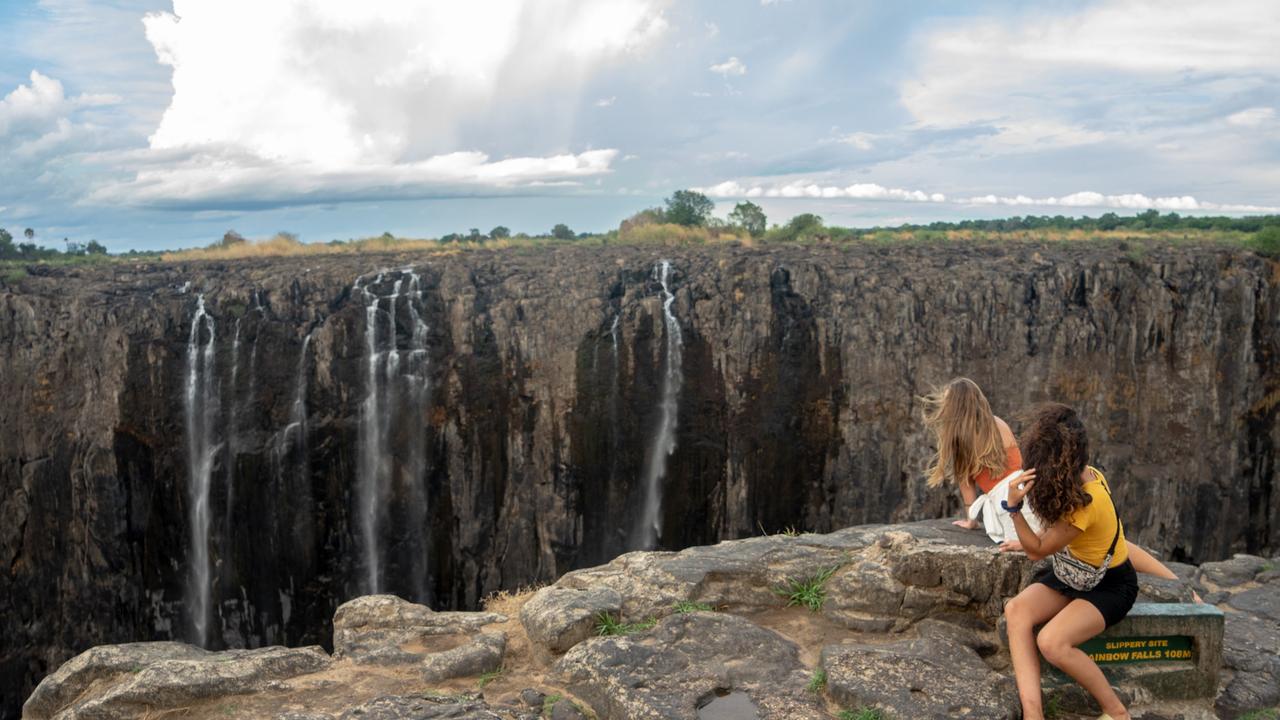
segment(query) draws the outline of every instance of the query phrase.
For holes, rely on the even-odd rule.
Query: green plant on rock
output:
[[[712,605],[704,603],[689,601],[680,601],[674,605],[674,612],[680,614],[694,612],[713,612],[715,609]]]
[[[610,613],[603,612],[596,615],[596,630],[598,636],[613,636],[626,635],[650,629],[656,624],[657,620],[651,617],[645,620],[632,623],[624,623],[617,617]]]
[[[1251,711],[1241,716],[1238,720],[1280,720],[1280,708],[1272,708],[1270,709],[1262,709]]]
[[[838,715],[839,720],[889,720],[889,716],[879,708],[865,706],[854,710],[848,709],[841,711]]]
[[[487,685],[502,676],[505,671],[505,667],[499,666],[498,668],[481,674],[478,681],[478,686],[481,690]]]
[[[1064,711],[1061,706],[1062,698],[1059,692],[1055,691],[1048,694],[1044,701],[1043,714],[1047,720],[1052,720],[1063,717]]]
[[[815,669],[807,686],[808,691],[815,694],[820,693],[825,689],[827,681],[827,675],[825,669],[819,668]]]
[[[784,585],[773,588],[774,593],[788,599],[787,606],[803,606],[814,612],[820,611],[826,599],[825,584],[840,567],[834,566],[820,572],[809,578],[800,580],[794,579],[788,579]]]
[[[555,704],[563,698],[563,694],[557,693],[545,697],[544,699],[541,716],[545,718],[550,718],[552,714]]]

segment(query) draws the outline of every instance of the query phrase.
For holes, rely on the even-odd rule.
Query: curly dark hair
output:
[[[1026,431],[1021,435],[1020,446],[1024,469],[1036,469],[1036,479],[1028,494],[1032,509],[1047,527],[1067,517],[1080,508],[1087,506],[1093,500],[1083,489],[1080,479],[1087,465],[1089,452],[1087,433],[1081,419],[1071,407],[1057,403],[1046,403],[1036,408],[1031,415]]]

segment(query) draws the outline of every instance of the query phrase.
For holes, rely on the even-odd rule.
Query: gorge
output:
[[[330,642],[334,609],[356,595],[385,592],[438,608],[472,609],[491,591],[542,582],[638,548],[675,549],[791,529],[825,532],[856,524],[937,517],[957,511],[954,493],[926,488],[921,474],[931,446],[918,420],[918,395],[958,374],[976,379],[1003,417],[1050,398],[1079,407],[1089,427],[1096,461],[1113,481],[1130,537],[1168,558],[1195,563],[1280,548],[1280,495],[1274,489],[1280,403],[1280,269],[1275,261],[1234,248],[1020,243],[737,247],[555,247],[404,255],[322,255],[253,260],[29,268],[27,277],[0,286],[0,613],[0,717],[13,717],[39,679],[90,645],[177,638],[213,649]]]

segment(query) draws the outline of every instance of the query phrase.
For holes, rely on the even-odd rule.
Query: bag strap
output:
[[[1113,506],[1113,512],[1116,517],[1116,531],[1106,556],[1109,558],[1113,556],[1115,548],[1118,542],[1118,538],[1121,530],[1121,522],[1108,486],[1104,477],[1099,473],[1091,468],[1099,480],[1099,483],[1103,486],[1112,502]]]

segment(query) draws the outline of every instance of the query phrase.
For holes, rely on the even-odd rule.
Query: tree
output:
[[[86,253],[90,255],[106,255],[108,251],[106,247],[94,239],[92,239],[84,248]]]
[[[767,218],[761,207],[749,201],[745,201],[737,204],[732,212],[728,215],[728,220],[734,225],[741,227],[754,237],[763,234],[767,226]]]
[[[82,255],[86,252],[84,246],[80,243],[75,241],[71,241],[67,238],[64,237],[63,241],[65,245],[67,255]]]
[[[690,190],[679,190],[666,200],[666,210],[665,214],[667,222],[688,226],[700,226],[705,225],[714,208],[714,203],[703,194]]]
[[[31,228],[26,228],[23,233],[24,237],[29,241],[33,239],[35,235],[35,231]]]
[[[801,235],[817,231],[823,229],[823,221],[821,217],[815,214],[809,213],[803,213],[792,218],[787,227],[795,236]]]
[[[496,226],[490,231],[489,236],[492,239],[501,239],[510,237],[511,234],[509,228],[502,226]]]
[[[570,240],[576,237],[575,233],[566,225],[562,223],[558,223],[551,229],[551,234],[554,238],[562,240]]]
[[[229,247],[245,243],[247,241],[244,237],[234,230],[228,230],[223,236],[220,242],[220,246],[225,247]]]
[[[1099,230],[1106,231],[1114,230],[1120,226],[1121,222],[1119,216],[1113,212],[1107,212],[1099,217],[1097,223]]]
[[[12,241],[12,236],[5,228],[0,228],[0,259],[10,258],[16,256],[16,250]]]
[[[469,242],[478,243],[483,239],[483,236],[477,228],[471,228],[468,233],[467,239]]]
[[[665,209],[656,207],[642,210],[621,222],[619,229],[620,233],[625,233],[636,228],[652,224],[660,224],[666,222],[666,218]]]

